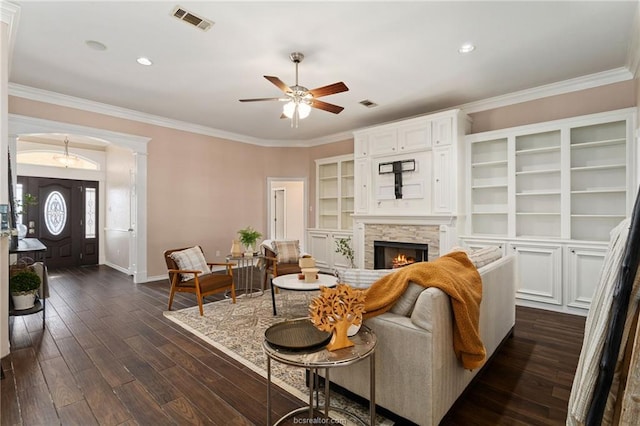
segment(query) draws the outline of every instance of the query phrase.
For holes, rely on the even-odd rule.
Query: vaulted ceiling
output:
[[[218,130],[243,138],[270,141],[314,141],[371,125],[435,111],[540,86],[601,73],[614,73],[621,78],[631,78],[630,67],[638,1],[563,1],[557,2],[513,1],[316,2],[312,1],[284,2],[178,2],[158,1],[124,2],[102,1],[58,2],[13,1],[20,9],[10,74],[11,90],[40,89]],[[316,109],[294,129],[289,119],[281,119],[281,101],[242,103],[238,99],[280,97],[282,92],[262,76],[277,76],[288,85],[295,84],[295,68],[288,55],[296,50],[306,55],[299,67],[299,84],[310,89],[341,81],[350,89],[321,99],[346,108],[339,115]],[[171,15],[177,5],[191,13],[214,23],[205,32]],[[476,49],[469,54],[459,54],[458,48],[469,41]],[[152,66],[138,65],[136,58],[143,56],[152,60]],[[359,103],[367,99],[378,105],[370,109]]]

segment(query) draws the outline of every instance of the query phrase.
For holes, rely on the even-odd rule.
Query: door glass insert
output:
[[[86,188],[85,195],[85,238],[96,238],[96,188]]]
[[[47,230],[53,235],[59,235],[64,229],[67,219],[67,210],[66,201],[63,195],[58,191],[52,191],[48,196],[45,202],[44,209],[44,217]]]

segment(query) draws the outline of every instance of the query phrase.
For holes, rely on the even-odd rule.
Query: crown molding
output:
[[[634,18],[630,42],[629,43],[627,55],[627,66],[630,71],[634,77],[639,77],[640,65],[640,4],[638,4]]]
[[[244,135],[224,131],[208,127],[133,110],[54,92],[13,83],[9,83],[9,95],[27,99],[106,115],[119,118],[195,133],[240,142],[257,145],[268,145],[269,141],[262,140]]]
[[[13,3],[2,1],[0,4],[0,22],[7,24],[8,28],[8,67],[9,71],[11,68],[12,59],[15,43],[21,7]]]
[[[467,113],[474,113],[493,109],[533,100],[592,88],[633,79],[633,73],[625,67],[622,67],[610,70],[549,84],[478,101],[468,103],[455,107],[463,110]]]

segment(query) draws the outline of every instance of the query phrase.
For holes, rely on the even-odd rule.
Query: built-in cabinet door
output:
[[[361,136],[357,136],[354,141],[354,154],[355,158],[365,157],[369,155],[369,138],[365,134]]]
[[[434,147],[439,146],[447,145],[451,145],[453,136],[453,119],[449,117],[445,118],[437,119],[432,121],[432,142]]]
[[[398,127],[397,133],[398,143],[398,148],[399,152],[403,152],[414,151],[424,149],[431,147],[431,123],[425,120],[424,122],[412,123],[404,125]]]
[[[465,248],[469,250],[473,251],[492,246],[498,247],[502,251],[502,255],[505,256],[506,254],[507,246],[506,242],[497,240],[480,240],[464,239],[463,242]]]
[[[513,242],[507,251],[517,256],[519,278],[516,289],[516,298],[525,301],[542,302],[555,305],[562,305],[562,249],[560,245],[525,243],[519,243]]]
[[[605,246],[600,247],[571,245],[566,246],[566,255],[568,265],[567,270],[567,306],[586,309],[589,309],[593,294],[598,284],[607,249]]]
[[[351,262],[344,256],[336,252],[337,244],[338,239],[351,239],[351,247],[354,248],[353,241],[353,237],[352,233],[332,233],[330,237],[331,241],[331,247],[332,261],[330,265],[332,269],[336,267],[344,268],[348,268],[352,267]]]
[[[330,250],[332,242],[329,233],[323,232],[316,232],[310,231],[308,237],[308,252],[314,257],[318,268],[329,268],[331,261],[331,254]]]
[[[397,132],[395,128],[390,130],[383,130],[369,134],[369,146],[372,155],[395,154],[397,153]]]
[[[355,214],[367,214],[369,207],[369,191],[371,178],[370,161],[368,158],[361,158],[356,160],[355,161],[355,182],[354,186],[355,194]]]
[[[446,146],[442,147],[433,147],[433,191],[434,198],[433,211],[436,214],[445,214],[452,213],[454,209],[455,192],[452,187],[452,183],[451,174],[452,170],[451,163],[451,146]]]

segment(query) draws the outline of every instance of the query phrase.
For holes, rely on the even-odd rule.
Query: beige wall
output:
[[[636,79],[626,81],[593,88],[539,99],[485,111],[469,114],[473,120],[471,133],[475,133],[571,117],[637,106],[638,102]]]
[[[142,136],[151,138],[148,148],[148,216],[147,220],[148,240],[148,262],[147,269],[149,277],[160,276],[167,273],[161,253],[166,249],[198,244],[202,245],[209,258],[213,258],[218,249],[222,256],[227,253],[238,229],[251,225],[266,235],[266,177],[308,177],[311,189],[315,187],[313,161],[316,156],[330,156],[353,152],[352,141],[313,148],[270,148],[241,143],[98,114],[15,97],[9,97],[9,113],[16,114]],[[310,191],[309,200],[315,199]]]

